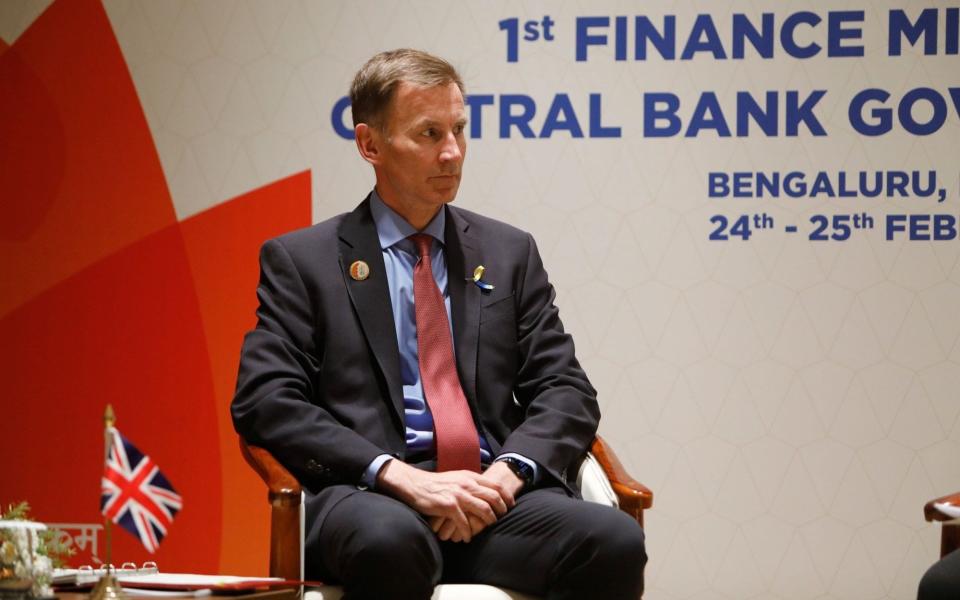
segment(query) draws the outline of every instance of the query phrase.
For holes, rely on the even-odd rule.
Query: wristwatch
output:
[[[533,484],[534,476],[534,471],[532,466],[523,461],[513,457],[503,457],[496,460],[505,463],[516,476],[523,481],[523,489],[527,489]]]

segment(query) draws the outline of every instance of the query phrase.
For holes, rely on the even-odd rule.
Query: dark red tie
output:
[[[442,295],[433,277],[430,253],[433,238],[426,234],[415,234],[409,238],[415,243],[420,258],[414,269],[414,291],[419,369],[425,398],[433,416],[436,445],[438,471],[461,470],[480,471],[480,453],[478,432],[457,375],[448,319]]]

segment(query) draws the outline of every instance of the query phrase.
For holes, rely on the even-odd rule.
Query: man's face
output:
[[[466,146],[464,131],[466,118],[462,93],[455,83],[444,86],[420,87],[402,81],[397,88],[387,115],[384,131],[380,135],[380,159],[377,165],[377,189],[384,201],[417,227],[425,214],[433,215],[444,204],[454,200],[459,187]]]

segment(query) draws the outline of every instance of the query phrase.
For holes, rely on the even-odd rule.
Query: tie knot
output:
[[[432,237],[427,234],[420,233],[409,236],[414,243],[420,257],[429,259],[432,242]]]

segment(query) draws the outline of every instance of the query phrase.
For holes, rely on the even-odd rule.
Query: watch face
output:
[[[529,484],[532,479],[532,470],[530,466],[514,458],[508,458],[504,460],[515,475],[524,481],[525,484]]]

